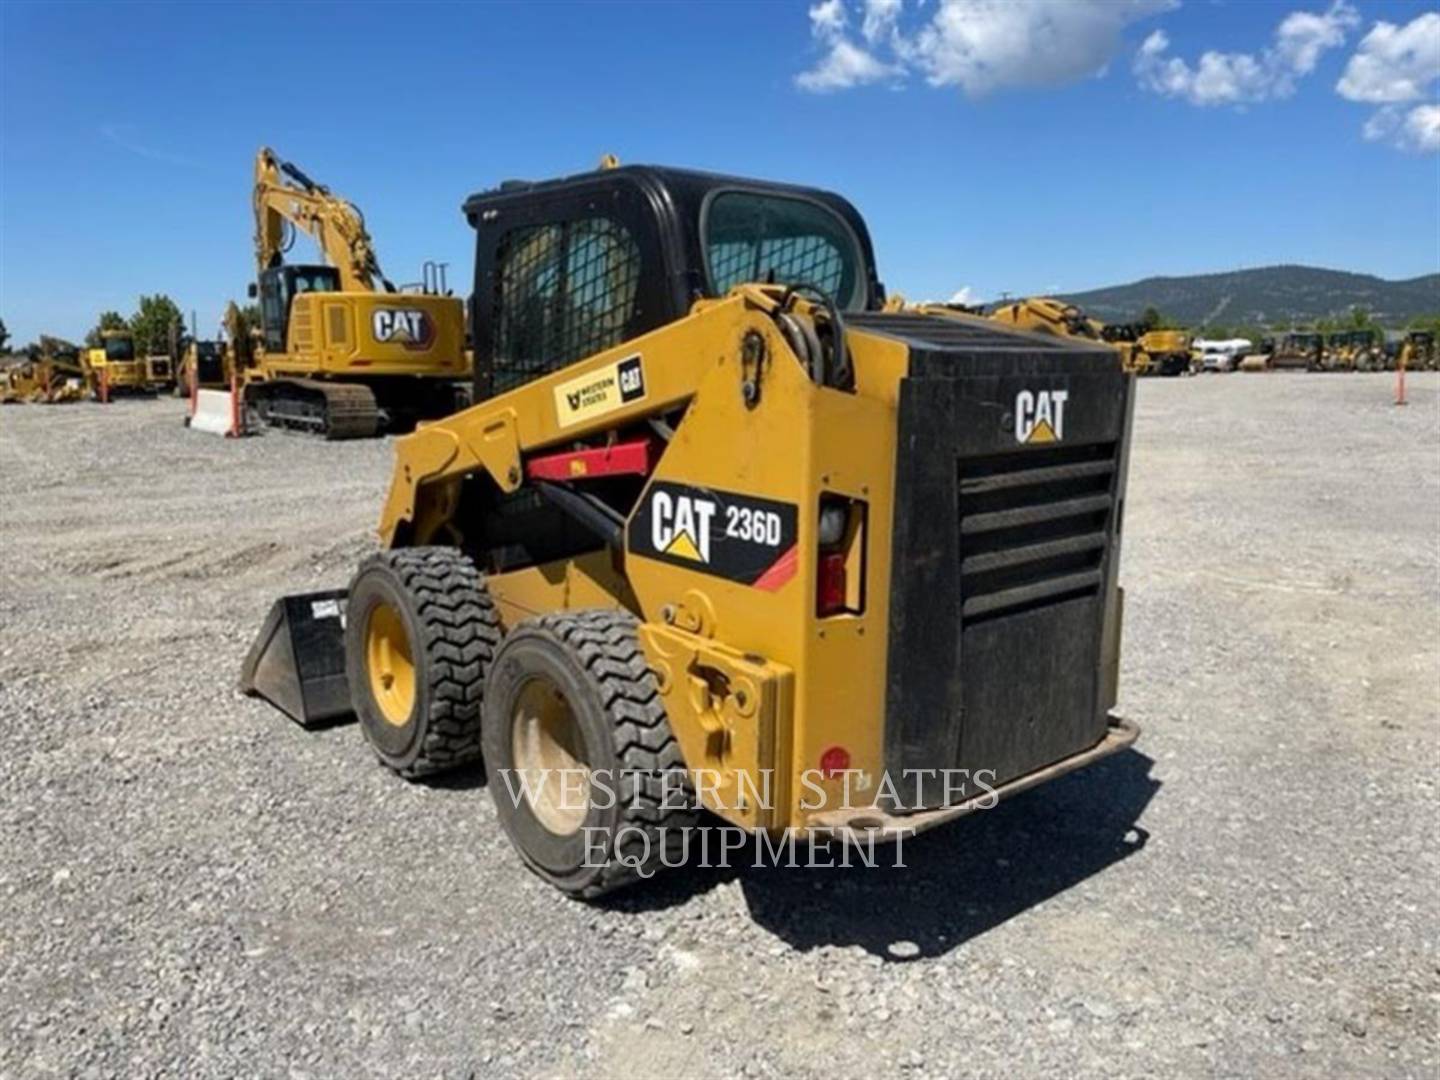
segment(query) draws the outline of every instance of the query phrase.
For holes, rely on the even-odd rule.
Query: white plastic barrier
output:
[[[195,392],[193,411],[188,422],[191,430],[231,437],[242,435],[237,404],[237,395],[231,391],[203,390]]]

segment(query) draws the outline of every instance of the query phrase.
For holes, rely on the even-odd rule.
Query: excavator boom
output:
[[[256,157],[254,194],[257,263],[260,271],[281,263],[286,246],[285,223],[311,236],[330,263],[339,271],[342,291],[375,292],[377,280],[386,293],[395,289],[383,275],[361,211],[349,201],[330,192],[328,188],[313,181],[295,165],[281,160],[270,148],[261,148]]]

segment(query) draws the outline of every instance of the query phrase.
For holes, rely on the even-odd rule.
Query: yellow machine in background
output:
[[[0,366],[0,404],[17,404],[30,403],[41,399],[42,386],[39,374],[35,363],[27,358],[13,357]]]
[[[43,334],[39,342],[39,357],[16,358],[0,372],[0,403],[28,403],[55,404],[79,401],[86,395],[89,381],[77,347],[63,340]]]
[[[1033,297],[1002,303],[990,312],[989,318],[1030,331],[1083,339],[1108,344],[1119,353],[1123,370],[1130,373],[1143,374],[1150,369],[1150,358],[1140,344],[1138,324],[1116,324],[1108,326],[1089,316],[1076,305],[1046,297]]]
[[[455,408],[455,381],[469,377],[464,344],[465,322],[462,301],[441,293],[444,286],[429,279],[421,292],[398,292],[383,276],[360,210],[265,148],[256,157],[253,195],[258,283],[251,293],[260,297],[262,344],[246,374],[245,403],[263,423],[317,433],[331,439],[373,436],[383,430],[409,430],[417,420],[446,415]],[[312,237],[330,265],[286,264],[283,257],[297,229]]]
[[[187,343],[179,364],[173,392],[179,397],[188,394],[192,388],[207,389],[228,389],[233,366],[226,342],[206,339],[192,339]]]
[[[1325,342],[1322,333],[1293,331],[1283,334],[1270,360],[1270,368],[1278,370],[1299,370],[1319,371],[1322,367]]]
[[[1101,341],[1102,324],[1084,313],[1078,306],[1047,297],[1032,297],[1002,303],[994,307],[989,314],[989,318],[1031,331]]]
[[[1175,329],[1152,329],[1144,332],[1139,338],[1138,347],[1148,358],[1150,371],[1158,375],[1171,376],[1183,374],[1190,369],[1192,335],[1184,331]]]
[[[1432,332],[1423,330],[1413,330],[1407,332],[1400,346],[1397,360],[1397,364],[1407,370],[1435,370],[1437,366],[1437,354],[1435,336]]]
[[[1371,328],[1335,332],[1328,336],[1322,356],[1321,365],[1324,370],[1345,371],[1375,371],[1384,370],[1386,366],[1383,331]]]
[[[90,390],[93,396],[99,397],[103,391],[111,395],[135,394],[147,392],[149,385],[145,361],[137,357],[133,335],[129,330],[112,329],[101,332],[102,345],[97,348],[89,348],[82,355],[82,361],[93,374]]]
[[[528,866],[564,892],[590,898],[645,877],[686,840],[702,806],[737,828],[776,839],[810,830],[865,846],[944,823],[1130,745],[1138,729],[1114,716],[1122,604],[1117,578],[1134,387],[1107,344],[965,316],[885,307],[866,223],[849,201],[828,191],[672,169],[630,166],[479,193],[464,207],[476,234],[476,405],[401,438],[379,529],[382,550],[362,562],[348,589],[278,600],[245,664],[241,683],[311,725],[353,710],[379,760],[404,777],[425,775],[483,759],[499,820]]]
[[[245,314],[235,302],[229,301],[222,321],[224,340],[191,339],[183,351],[177,374],[176,395],[189,394],[193,372],[200,389],[228,389],[233,379],[242,379],[254,369],[260,334],[259,328],[250,325]]]

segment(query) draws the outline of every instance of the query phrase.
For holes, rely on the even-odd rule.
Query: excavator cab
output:
[[[298,294],[312,292],[334,293],[340,290],[339,272],[332,267],[323,265],[283,264],[260,271],[258,291],[266,350],[285,352],[287,331],[293,299]]]

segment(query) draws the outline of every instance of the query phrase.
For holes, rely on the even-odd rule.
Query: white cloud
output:
[[[1376,112],[1367,120],[1362,129],[1363,137],[1369,141],[1384,142],[1401,149],[1424,153],[1440,151],[1440,105],[1424,104],[1408,108],[1396,105],[1387,105]]]
[[[907,26],[902,0],[864,0],[859,43],[849,34],[850,18],[843,0],[827,0],[809,9],[812,33],[826,48],[818,65],[796,77],[802,89],[829,90],[917,74],[935,87],[956,86],[972,98],[1005,88],[1063,84],[1100,74],[1118,50],[1122,29],[1138,19],[1175,7],[1178,0],[940,0],[932,7],[917,1]]]
[[[901,0],[865,0],[862,33],[867,42],[874,44],[889,36],[894,30],[901,12],[902,5]]]
[[[1404,125],[1405,138],[1413,149],[1428,152],[1440,152],[1440,105],[1426,104],[1412,109],[1406,118]]]
[[[795,77],[800,88],[816,92],[826,92],[881,81],[897,73],[893,67],[879,61],[869,53],[842,38],[834,42],[824,58],[813,68]]]
[[[803,89],[819,93],[828,92],[881,81],[898,74],[897,67],[881,61],[869,52],[852,42],[846,35],[848,17],[842,0],[824,0],[809,9],[812,35],[826,45],[826,53],[815,66],[797,76],[795,82]],[[867,10],[866,34],[870,26],[870,14]]]
[[[1431,85],[1440,79],[1440,13],[1424,13],[1402,27],[1380,20],[1360,42],[1336,86],[1336,91],[1347,100],[1382,105],[1365,123],[1361,132],[1366,140],[1386,142],[1399,148],[1419,152],[1440,152],[1440,105],[1426,103],[1410,105],[1431,94]]]
[[[1122,29],[1131,22],[1174,6],[1173,0],[1068,0],[1059,4],[1045,0],[943,0],[931,21],[914,37],[909,54],[932,86],[955,85],[974,98],[1002,88],[1070,83],[1102,72],[1118,48]]]
[[[1440,14],[1431,12],[1420,15],[1403,28],[1380,20],[1363,38],[1336,86],[1337,92],[1350,101],[1385,104],[1413,101],[1423,96],[1428,84],[1440,78]]]
[[[1286,16],[1276,29],[1273,43],[1257,53],[1206,51],[1193,66],[1183,59],[1169,55],[1170,39],[1158,29],[1144,41],[1135,59],[1134,70],[1141,87],[1166,96],[1180,97],[1198,106],[1240,105],[1291,96],[1298,79],[1312,72],[1323,53],[1343,44],[1348,31],[1359,24],[1358,12],[1344,0],[1337,0],[1323,13],[1296,11]]]
[[[817,36],[829,40],[841,34],[847,25],[848,20],[842,0],[824,0],[808,9],[808,15],[812,25],[812,32]]]

